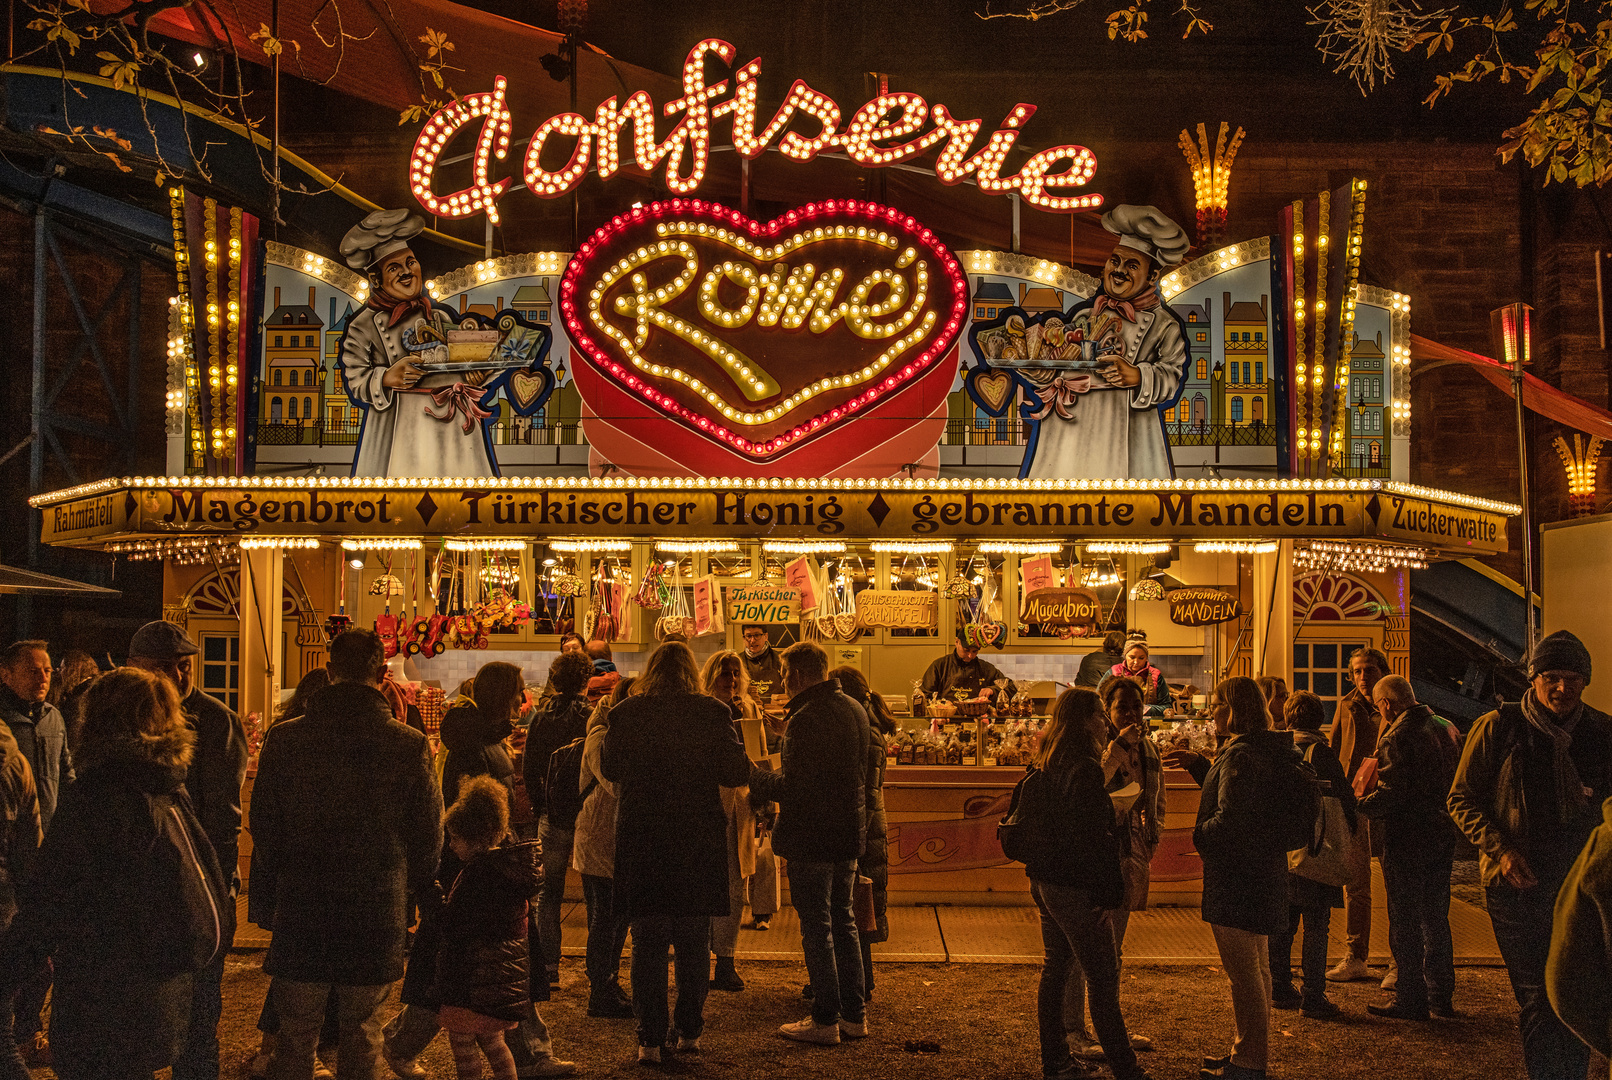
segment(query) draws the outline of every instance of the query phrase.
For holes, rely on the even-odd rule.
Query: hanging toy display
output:
[[[343,562],[340,577],[340,591],[338,612],[329,616],[324,623],[324,629],[327,645],[342,633],[351,628],[353,620],[345,614],[348,570],[347,565]]]
[[[390,603],[392,595],[401,595],[403,591],[402,583],[391,573],[391,560],[388,555],[385,573],[376,578],[369,589],[370,595],[384,595],[384,612],[376,617],[374,628],[376,633],[382,640],[385,657],[389,659],[397,655],[399,650],[398,629],[398,619],[390,612]]]

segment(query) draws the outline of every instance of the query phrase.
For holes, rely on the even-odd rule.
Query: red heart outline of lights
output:
[[[762,462],[789,451],[855,417],[917,380],[947,355],[957,340],[968,310],[968,284],[960,263],[929,228],[895,208],[860,200],[830,200],[806,205],[763,224],[720,204],[700,199],[673,199],[635,208],[600,227],[569,261],[560,285],[560,313],[575,348],[601,376],[630,396],[660,411],[697,433],[753,462]],[[921,353],[882,377],[872,376],[872,385],[849,399],[812,416],[765,441],[750,440],[717,420],[686,406],[604,351],[585,324],[579,302],[583,275],[595,267],[591,257],[628,229],[645,227],[665,217],[699,219],[726,228],[742,229],[752,242],[776,240],[783,232],[812,222],[827,227],[842,224],[871,226],[898,232],[899,238],[922,252],[949,289],[951,316],[941,323],[947,306],[937,297],[934,309],[937,319]]]

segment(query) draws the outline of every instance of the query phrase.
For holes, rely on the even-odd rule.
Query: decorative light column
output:
[[[1519,454],[1519,478],[1523,551],[1523,579],[1526,620],[1526,654],[1531,654],[1537,639],[1534,607],[1532,518],[1529,491],[1527,445],[1523,396],[1524,367],[1531,362],[1531,305],[1515,303],[1494,310],[1491,314],[1491,331],[1497,358],[1511,368]]]

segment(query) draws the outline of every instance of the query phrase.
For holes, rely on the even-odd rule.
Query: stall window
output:
[[[579,596],[561,595],[561,583],[576,578],[585,589],[587,580],[585,567],[576,553],[555,551],[546,544],[539,543],[533,548],[534,585],[532,592],[533,615],[532,626],[533,632],[540,635],[559,634],[573,631],[587,602],[586,594]]]
[[[1329,721],[1333,718],[1339,701],[1352,690],[1348,674],[1349,656],[1356,649],[1367,644],[1360,641],[1335,643],[1296,643],[1294,647],[1293,690],[1310,690],[1320,698]]]
[[[201,690],[232,710],[238,711],[240,707],[240,663],[238,635],[212,634],[203,633],[201,637],[201,668],[199,676]]]
[[[831,589],[836,591],[836,600],[840,606],[839,610],[851,610],[856,595],[875,585],[875,556],[867,545],[848,545],[847,551],[841,555],[823,556],[823,562]],[[872,637],[876,631],[866,627],[861,633],[861,637]]]
[[[706,564],[706,573],[720,578],[741,582],[748,582],[752,580],[755,570],[751,546],[743,543],[737,551],[712,553],[708,557]]]

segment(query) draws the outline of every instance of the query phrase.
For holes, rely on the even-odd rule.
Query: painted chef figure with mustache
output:
[[[447,358],[446,333],[456,327],[454,312],[425,296],[423,271],[408,241],[425,229],[423,217],[406,209],[374,211],[344,236],[339,251],[348,266],[370,279],[370,294],[363,308],[352,316],[340,346],[340,364],[349,399],[365,412],[351,475],[358,476],[425,477],[447,476],[478,477],[498,475],[485,419],[491,414],[479,404],[483,393],[478,376],[429,371],[430,364]]]
[[[1119,239],[1103,270],[1098,294],[1069,311],[1068,320],[1087,322],[1086,336],[1096,344],[1094,374],[1049,368],[1025,370],[1042,402],[1027,408],[1027,417],[1035,421],[1020,476],[1030,478],[1171,478],[1174,472],[1162,415],[1179,398],[1187,360],[1185,323],[1161,299],[1156,286],[1163,271],[1182,262],[1189,246],[1184,230],[1153,206],[1120,205],[1104,215],[1101,224]]]

